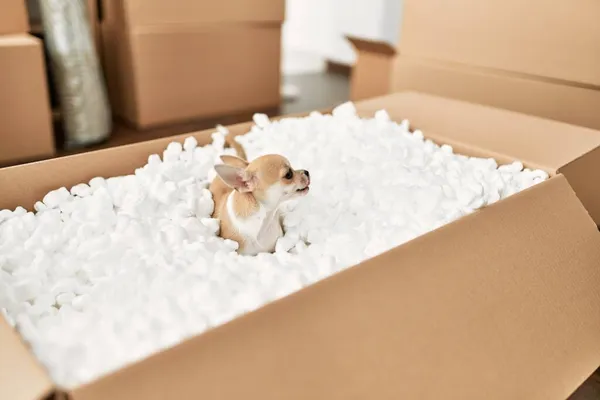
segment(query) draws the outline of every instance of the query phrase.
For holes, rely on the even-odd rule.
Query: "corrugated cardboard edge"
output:
[[[347,40],[353,45],[357,53],[357,60],[351,72],[350,93],[350,98],[353,102],[389,93],[391,88],[393,60],[396,53],[395,48],[391,45],[382,41],[376,41],[347,36]]]
[[[477,399],[525,398],[534,400],[565,399],[600,365],[600,343],[597,336],[600,326],[600,234],[563,176],[559,176],[439,229],[294,294],[72,392],[74,400],[192,398],[200,393],[205,398],[279,400],[369,398],[385,399],[412,398]]]
[[[0,358],[0,399],[13,400],[34,400],[46,398],[54,391],[54,385],[46,371],[42,368],[37,360],[19,336],[6,322],[2,316],[0,316],[0,342],[2,346]]]

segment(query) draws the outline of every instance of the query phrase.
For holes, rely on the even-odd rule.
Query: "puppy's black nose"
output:
[[[311,178],[310,177],[309,171],[305,170],[302,171],[307,178]]]

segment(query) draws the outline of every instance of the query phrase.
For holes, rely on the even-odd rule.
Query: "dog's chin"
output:
[[[294,194],[294,197],[301,197],[307,195],[310,189],[309,186],[307,186],[301,189],[297,189]]]

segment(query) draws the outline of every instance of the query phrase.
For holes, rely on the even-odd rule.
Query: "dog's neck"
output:
[[[280,221],[279,208],[279,204],[266,202],[258,200],[252,193],[241,193],[234,190],[228,196],[226,205],[228,216],[233,226],[250,246],[262,251],[272,251],[277,240],[283,233]]]

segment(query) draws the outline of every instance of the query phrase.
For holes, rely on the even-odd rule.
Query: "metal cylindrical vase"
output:
[[[83,0],[41,0],[40,4],[46,44],[55,78],[60,101],[65,137],[65,147],[70,148],[81,147],[104,141],[109,137],[112,127],[112,120],[106,87],[92,33],[87,10],[87,2]]]

